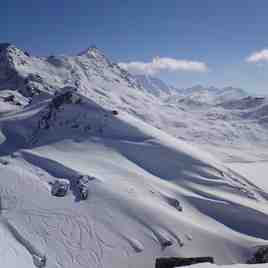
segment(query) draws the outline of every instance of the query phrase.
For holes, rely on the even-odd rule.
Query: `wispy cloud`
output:
[[[183,60],[171,58],[163,57],[156,57],[150,62],[141,62],[137,61],[125,63],[123,62],[119,63],[119,66],[134,74],[145,74],[152,75],[165,71],[170,72],[185,71],[204,72],[208,70],[208,67],[206,63],[198,61]]]
[[[247,62],[252,63],[264,62],[268,62],[268,49],[262,49],[264,50],[257,51],[248,56],[246,59]]]

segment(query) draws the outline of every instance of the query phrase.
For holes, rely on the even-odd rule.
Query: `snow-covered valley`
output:
[[[212,256],[217,264],[228,264],[245,263],[251,258],[258,246],[267,245],[268,203],[268,188],[265,179],[265,162],[268,152],[263,145],[268,140],[266,120],[268,100],[245,96],[226,100],[214,103],[216,97],[210,102],[196,103],[199,98],[177,94],[176,98],[165,95],[159,97],[152,94],[132,76],[110,61],[96,49],[90,49],[78,56],[41,58],[33,57],[13,46],[1,45],[0,54],[0,258],[2,267],[95,268],[128,267],[153,268],[157,257],[173,257]],[[65,179],[70,183],[70,189],[65,196],[59,197],[52,194],[53,182],[58,179]],[[81,176],[88,176],[88,199],[82,200],[79,194],[78,181]],[[244,144],[249,144],[256,151],[247,148]],[[254,166],[250,165],[247,161],[255,161]]]

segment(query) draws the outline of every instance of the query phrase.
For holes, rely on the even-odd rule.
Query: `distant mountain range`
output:
[[[186,100],[202,104],[213,104],[222,103],[228,101],[241,99],[248,96],[248,93],[242,89],[238,88],[228,87],[222,88],[210,87],[206,88],[201,85],[197,85],[193,87],[180,89],[173,86],[168,85],[161,80],[155,77],[148,75],[134,75],[135,80],[144,88],[150,93],[158,97],[165,98],[169,97],[173,100],[174,96],[177,100],[181,99],[181,101]]]

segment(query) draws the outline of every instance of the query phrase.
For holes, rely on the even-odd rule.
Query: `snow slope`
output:
[[[211,104],[209,105],[217,104],[230,101],[234,101],[239,100],[248,96],[248,93],[243,90],[238,88],[228,87],[223,88],[209,87],[207,88],[200,85],[198,85],[191,88],[181,89],[177,89],[178,96],[183,99],[180,101],[185,101],[202,104]]]
[[[248,260],[258,245],[267,244],[268,235],[267,230],[268,216],[267,193],[208,154],[155,128],[124,111],[120,110],[118,114],[71,88],[65,88],[56,96],[35,102],[23,108],[2,114],[0,120],[0,151],[1,155],[0,208],[1,259],[6,267],[36,267],[36,259],[46,258],[46,267],[80,268],[85,267],[142,267],[154,267],[155,258],[161,256],[213,256],[218,264],[244,263]],[[67,196],[60,198],[51,195],[51,182],[57,178],[63,178],[70,181],[71,189]],[[79,175],[88,175],[95,178],[89,184],[89,198],[84,201],[80,200],[77,191],[76,183]]]

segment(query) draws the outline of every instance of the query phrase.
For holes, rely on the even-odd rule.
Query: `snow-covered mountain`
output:
[[[174,95],[170,97],[170,100],[180,101],[181,102],[195,105],[199,106],[200,105],[212,105],[219,104],[225,102],[237,100],[239,100],[248,96],[248,95],[244,90],[237,88],[229,87],[221,88],[221,89],[214,87],[209,87],[207,88],[200,85],[198,85],[191,88],[181,89],[177,89],[176,91],[175,98],[174,100]]]
[[[160,79],[157,78],[149,75],[133,75],[134,79],[147,91],[151,94],[161,98],[166,98],[175,93],[176,89],[171,86],[168,85]]]
[[[165,99],[171,102],[175,100],[182,102],[186,102],[191,103],[197,105],[213,105],[226,102],[238,100],[248,97],[248,93],[242,89],[238,88],[230,87],[219,88],[213,87],[204,87],[201,85],[197,85],[193,87],[180,89],[170,85],[168,85],[160,79],[149,75],[133,75],[133,77],[147,92],[160,98]]]
[[[110,62],[100,51],[95,48],[89,48],[78,55],[73,57],[57,56],[51,56],[47,58],[32,57],[27,53],[9,44],[0,45],[0,69],[1,73],[0,82],[0,89],[14,89],[18,91],[25,97],[36,99],[38,95],[44,96],[53,94],[65,86],[75,86],[85,94],[90,94],[104,98],[110,97],[109,92],[108,85],[113,85],[118,88],[116,92],[113,92],[113,96],[120,94],[122,87],[137,89],[138,85],[127,72],[123,70],[117,65]],[[97,91],[93,86],[101,88],[101,91]],[[108,90],[107,94],[103,93]],[[97,84],[101,81],[101,85]]]
[[[0,45],[0,236],[0,260],[3,267],[14,268],[39,267],[56,268],[114,267],[121,268],[130,267],[153,268],[156,257],[167,256],[187,257],[198,256],[213,256],[217,264],[244,263],[252,258],[258,247],[267,244],[268,203],[267,192],[246,177],[239,174],[221,162],[215,157],[167,133],[198,141],[194,134],[199,133],[200,141],[216,142],[219,135],[240,129],[240,133],[234,133],[240,139],[250,140],[247,134],[256,135],[263,142],[267,137],[267,130],[256,118],[266,115],[265,100],[249,110],[226,102],[211,106],[209,110],[203,108],[193,109],[187,104],[172,103],[151,93],[132,76],[110,61],[97,48],[91,48],[76,56],[69,56],[42,58],[32,57],[27,53],[11,45]],[[65,182],[66,195],[60,197],[53,194],[56,182]],[[85,179],[89,197],[82,200],[79,186],[81,177]]]
[[[267,130],[267,118],[268,114],[266,108],[268,102],[268,98],[251,96],[245,91],[241,89],[232,87],[220,88],[210,87],[208,88],[198,85],[192,88],[180,89],[167,85],[159,79],[148,76],[141,76],[133,76],[139,84],[144,88],[147,93],[157,96],[160,101],[160,106],[154,102],[149,105],[152,107],[157,107],[156,111],[139,111],[138,113],[143,119],[157,127],[166,131],[174,136],[196,143],[200,144],[235,145],[243,145],[254,144],[254,146],[258,144],[262,146],[267,144],[268,133]]]
[[[232,88],[221,89],[197,87],[181,90],[168,86],[160,80],[147,76],[136,77],[130,74],[108,59],[102,52],[95,48],[90,48],[75,56],[53,56],[46,58],[31,57],[28,53],[21,50],[12,45],[3,44],[0,50],[0,89],[4,90],[5,94],[11,90],[16,90],[16,100],[20,99],[22,103],[29,102],[36,102],[53,94],[66,86],[74,86],[85,96],[93,99],[97,103],[110,109],[121,109],[177,137],[200,144],[209,143],[216,144],[246,144],[250,143],[267,144],[267,114],[263,105],[257,105],[255,115],[261,114],[259,118],[247,115],[252,114],[253,110],[230,109],[226,106],[233,101],[239,102],[242,98],[246,98],[247,94],[243,90]],[[1,110],[10,109],[11,102],[5,102]]]

